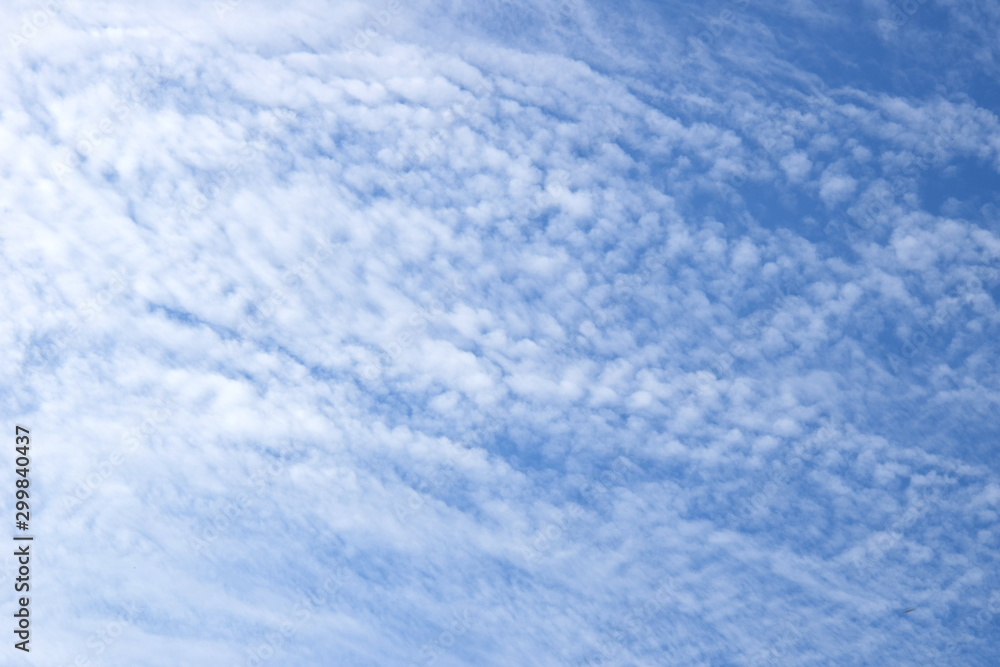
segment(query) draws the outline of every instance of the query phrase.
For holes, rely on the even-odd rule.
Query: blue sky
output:
[[[235,0],[157,4],[7,2],[0,77],[4,290],[4,413],[32,430],[35,542],[32,656],[5,648],[4,665],[287,665],[993,665],[1000,646],[997,305],[1000,294],[1000,6],[990,2],[622,2],[489,0],[329,2]],[[0,582],[9,589],[15,560],[6,556]]]

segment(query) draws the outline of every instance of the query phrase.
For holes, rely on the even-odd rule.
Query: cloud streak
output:
[[[999,121],[968,78],[994,73],[995,44],[941,27],[995,21],[989,7],[924,6],[887,38],[878,32],[889,5],[746,4],[513,2],[266,4],[245,0],[192,7],[67,6],[0,68],[7,106],[0,121],[4,283],[6,408],[40,440],[31,482],[38,487],[40,585],[35,659],[45,664],[172,665],[344,664],[349,665],[909,664],[925,660],[987,665],[992,658],[1000,483],[995,472],[996,400]]]

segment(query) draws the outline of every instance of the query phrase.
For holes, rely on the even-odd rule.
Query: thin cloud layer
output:
[[[286,3],[280,9],[245,0],[136,9],[118,4],[19,6],[3,64],[0,127],[5,280],[7,413],[32,429],[37,540],[33,659],[55,665],[438,665],[991,664],[999,607],[996,450],[1000,124],[978,82],[995,74],[994,10],[926,3],[902,21],[887,3],[858,3],[841,12],[804,1],[789,7],[727,3]]]

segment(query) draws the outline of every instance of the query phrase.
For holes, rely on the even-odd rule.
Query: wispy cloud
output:
[[[1000,121],[983,100],[996,67],[992,8],[924,4],[886,38],[878,33],[890,4],[731,3],[449,2],[264,3],[228,1],[189,6],[53,6],[43,26],[28,2],[11,11],[11,34],[38,33],[0,66],[6,102],[0,125],[6,323],[6,407],[38,432],[39,572],[38,659],[46,664],[173,665],[348,664],[352,665],[990,663],[993,651],[1000,482],[995,471],[999,247]]]

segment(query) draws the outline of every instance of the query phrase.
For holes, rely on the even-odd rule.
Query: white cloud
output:
[[[781,31],[818,43],[848,24],[814,5],[736,7],[711,45],[682,67],[670,58],[720,14],[687,3],[610,9],[586,3],[406,3],[380,23],[381,4],[269,5],[243,0],[218,17],[210,5],[68,8],[0,70],[8,106],[0,120],[5,224],[0,254],[10,275],[4,300],[8,412],[34,430],[39,517],[39,602],[56,589],[68,604],[36,618],[39,660],[66,665],[139,601],[101,657],[108,664],[243,664],[272,650],[271,664],[319,664],[335,653],[352,664],[567,664],[738,663],[753,660],[905,663],[947,651],[948,637],[967,637],[955,654],[976,661],[989,624],[955,623],[988,609],[996,589],[994,436],[997,237],[985,187],[953,188],[949,218],[930,207],[937,169],[974,164],[982,179],[995,178],[997,118],[972,99],[944,99],[867,79],[855,88],[822,84]],[[898,643],[882,631],[903,605],[919,607],[920,634]],[[335,595],[318,595],[336,572]],[[350,45],[370,23],[367,44]],[[54,166],[75,155],[60,179]]]
[[[855,191],[857,187],[857,181],[853,178],[847,175],[835,173],[831,169],[827,169],[821,178],[819,194],[824,203],[830,206],[843,202],[851,196]]]
[[[789,179],[794,182],[800,182],[808,176],[812,167],[812,163],[805,152],[797,151],[788,155],[781,159],[780,163],[786,174]]]

